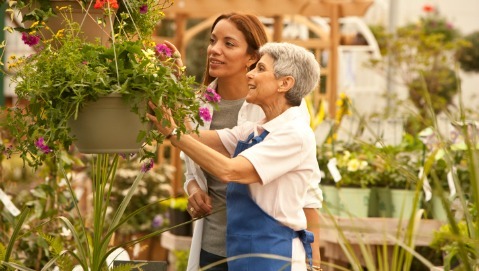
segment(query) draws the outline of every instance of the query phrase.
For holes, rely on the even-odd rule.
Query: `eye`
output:
[[[236,45],[232,42],[227,41],[226,43],[225,43],[227,47],[233,47]]]
[[[210,44],[213,44],[217,41],[212,37],[211,36],[209,40]]]

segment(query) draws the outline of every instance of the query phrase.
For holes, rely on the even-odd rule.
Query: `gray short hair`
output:
[[[278,78],[284,76],[292,76],[295,80],[295,84],[286,94],[286,98],[291,105],[295,106],[299,106],[302,99],[318,85],[320,77],[320,66],[313,53],[300,46],[289,43],[281,42],[282,43],[271,42],[264,45],[260,48],[260,55],[269,54],[274,60],[273,66],[275,77]]]

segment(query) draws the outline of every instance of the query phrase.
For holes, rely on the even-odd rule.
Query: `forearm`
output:
[[[224,182],[230,182],[232,181],[242,183],[249,183],[258,182],[260,179],[254,167],[246,158],[242,157],[230,158],[224,155],[228,153],[224,147],[220,148],[217,144],[217,148],[222,149],[221,153],[211,148],[189,135],[181,135],[180,140],[175,136],[170,138],[172,144],[180,149],[201,167]],[[199,136],[200,140],[211,140],[206,137]]]
[[[313,265],[320,266],[321,261],[320,250],[320,236],[319,215],[318,210],[314,208],[303,208],[305,214],[307,219],[307,230],[311,231],[314,235],[314,242],[311,244],[313,252]]]

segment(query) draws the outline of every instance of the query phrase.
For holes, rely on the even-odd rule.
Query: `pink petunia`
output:
[[[148,6],[147,4],[143,4],[139,9],[139,13],[142,14],[146,14],[148,11]]]
[[[44,139],[45,138],[41,137],[35,142],[35,146],[41,151],[46,154],[50,153],[51,152],[53,151],[45,144]]]
[[[167,45],[163,44],[157,44],[155,48],[157,54],[160,55],[164,55],[168,57],[171,57],[172,55],[172,51]]]
[[[212,120],[212,117],[210,112],[208,108],[207,107],[203,107],[199,109],[199,114],[202,119],[207,122],[208,122]]]
[[[149,170],[154,167],[153,166],[154,164],[153,159],[150,159],[150,160],[144,163],[141,168],[141,172],[145,172],[145,173],[149,171]]]
[[[204,96],[206,100],[210,102],[214,102],[217,103],[221,101],[221,97],[215,90],[211,88],[207,88],[205,93]]]
[[[23,41],[26,45],[30,46],[30,47],[38,44],[40,40],[40,37],[37,35],[31,35],[25,32],[22,32],[22,37],[21,37]]]

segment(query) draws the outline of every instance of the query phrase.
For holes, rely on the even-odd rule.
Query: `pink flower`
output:
[[[214,89],[208,87],[204,95],[205,99],[210,102],[214,102],[216,103],[221,101],[221,96],[219,94],[218,95]]]
[[[158,55],[164,55],[168,57],[171,57],[172,55],[172,51],[167,45],[163,44],[157,44],[155,48]]]
[[[212,117],[210,112],[208,108],[207,107],[203,107],[199,109],[199,114],[202,119],[207,122],[208,122],[212,120]]]
[[[25,32],[22,32],[22,39],[25,44],[31,47],[38,44],[40,40],[40,37],[37,35],[31,35]]]
[[[148,12],[148,6],[147,4],[143,4],[139,9],[139,13],[142,14],[144,14]]]
[[[141,172],[145,172],[145,173],[147,172],[152,168],[154,164],[153,159],[150,159],[150,160],[144,163],[141,168]]]
[[[41,137],[35,142],[35,146],[41,151],[46,154],[50,153],[51,152],[53,151],[44,143],[44,139],[45,138]]]

